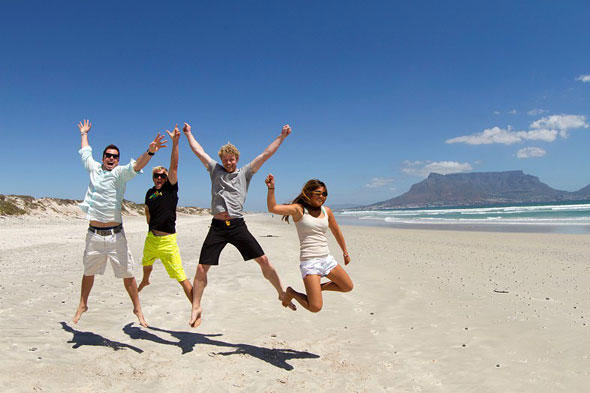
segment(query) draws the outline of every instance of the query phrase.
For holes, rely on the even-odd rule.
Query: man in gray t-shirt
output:
[[[249,231],[243,219],[243,208],[251,178],[260,168],[264,162],[274,154],[285,138],[292,132],[289,125],[283,126],[281,133],[260,155],[243,167],[238,169],[239,153],[238,149],[229,143],[221,147],[218,154],[222,162],[221,166],[207,154],[191,133],[191,126],[185,122],[183,130],[193,151],[210,173],[211,181],[211,213],[213,217],[210,229],[202,246],[198,265],[194,280],[192,309],[190,325],[196,327],[200,325],[202,318],[201,300],[207,281],[207,273],[210,267],[219,263],[219,256],[223,248],[229,243],[235,246],[241,254],[244,260],[254,259],[260,266],[263,276],[271,283],[278,293],[278,297],[281,302],[285,294],[278,275],[259,244]],[[294,310],[295,306],[291,303],[287,306]]]

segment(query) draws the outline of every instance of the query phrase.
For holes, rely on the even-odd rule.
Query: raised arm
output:
[[[89,120],[85,119],[85,120],[79,122],[78,127],[80,131],[81,137],[81,148],[83,148],[89,146],[88,137],[88,135],[87,135],[90,130],[92,126],[91,122]]]
[[[173,185],[177,183],[177,176],[179,156],[179,148],[180,132],[176,124],[174,130],[171,132],[167,130],[166,131],[169,135],[172,140],[172,149],[169,169],[168,174],[168,179],[169,183]]]
[[[150,160],[153,155],[161,148],[166,147],[165,143],[168,141],[162,139],[165,137],[159,133],[158,133],[155,139],[150,144],[147,151],[143,153],[140,157],[138,157],[133,167],[133,168],[137,173],[144,168]]]
[[[189,145],[191,149],[207,169],[210,161],[212,161],[211,157],[206,153],[202,147],[193,136],[191,131],[191,127],[188,123],[184,123],[183,131],[187,138]]]
[[[276,201],[274,192],[275,188],[274,177],[272,174],[268,174],[267,179],[266,177],[265,182],[268,188],[267,199],[267,205],[268,211],[272,213],[286,216],[288,215],[293,217],[294,221],[298,221],[302,218],[303,212],[301,206],[297,204],[277,204]]]
[[[276,151],[283,141],[291,132],[291,127],[288,125],[284,125],[282,128],[281,134],[258,156],[252,161],[251,167],[252,173],[256,173],[260,168]]]
[[[350,264],[351,259],[348,253],[344,237],[337,223],[333,213],[330,208],[325,206],[326,212],[328,213],[328,217],[329,227],[336,240],[343,252],[343,257],[345,265]]]

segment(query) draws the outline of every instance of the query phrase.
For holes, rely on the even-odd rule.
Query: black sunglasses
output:
[[[164,173],[154,173],[153,176],[154,179],[159,178],[166,179],[167,177],[168,176]]]
[[[104,158],[110,158],[119,159],[119,154],[104,153]]]
[[[313,191],[312,193],[313,195],[327,197],[328,195],[327,191],[322,192],[318,191]]]

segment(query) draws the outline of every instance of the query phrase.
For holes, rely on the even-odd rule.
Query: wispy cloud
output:
[[[456,143],[463,143],[472,145],[491,144],[504,144],[508,145],[521,142],[527,140],[539,140],[547,142],[551,142],[555,140],[559,134],[562,138],[567,138],[569,130],[589,127],[585,117],[580,115],[567,115],[563,114],[544,117],[531,123],[528,131],[515,131],[509,126],[505,129],[496,126],[478,133],[452,138],[445,141],[449,144]]]
[[[394,182],[396,178],[376,177],[372,178],[370,182],[365,185],[365,187],[370,188],[377,188],[388,187],[392,190],[395,188],[391,186]]]
[[[590,74],[584,74],[577,77],[576,80],[581,81],[587,83],[589,83],[590,81]]]
[[[518,113],[516,109],[511,109],[513,110],[508,111],[508,114],[510,114],[514,115]]]
[[[538,147],[529,147],[518,150],[517,155],[518,158],[525,158],[540,157],[544,156],[547,152],[543,149]]]
[[[537,116],[548,112],[548,110],[537,108],[530,110],[526,113],[529,115],[533,116]]]
[[[402,171],[408,175],[420,177],[426,177],[431,173],[446,174],[471,171],[473,168],[468,162],[462,163],[451,161],[441,161],[437,162],[427,161],[404,161]]]

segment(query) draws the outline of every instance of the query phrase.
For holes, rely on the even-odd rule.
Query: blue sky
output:
[[[76,123],[86,117],[94,124],[89,136],[97,158],[108,143],[119,145],[124,163],[143,152],[157,132],[189,120],[197,138],[212,157],[228,139],[241,150],[241,165],[255,157],[279,134],[282,124],[291,123],[294,132],[253,178],[246,207],[251,210],[265,209],[264,175],[271,171],[276,177],[279,201],[290,201],[308,178],[320,178],[327,183],[330,194],[327,205],[372,203],[398,196],[432,171],[442,173],[521,169],[555,188],[573,191],[590,184],[590,163],[587,152],[590,141],[590,28],[590,6],[587,2],[521,1],[394,2],[321,1],[281,2],[244,1],[175,3],[171,2],[76,2],[4,1],[0,18],[0,155],[4,169],[10,168],[10,179],[0,189],[0,193],[82,199],[88,180],[77,155],[80,141]],[[182,138],[179,174],[180,204],[208,207],[210,198],[209,176]],[[149,171],[128,183],[126,198],[140,203],[152,182]],[[169,149],[159,152],[148,166],[169,164]]]

